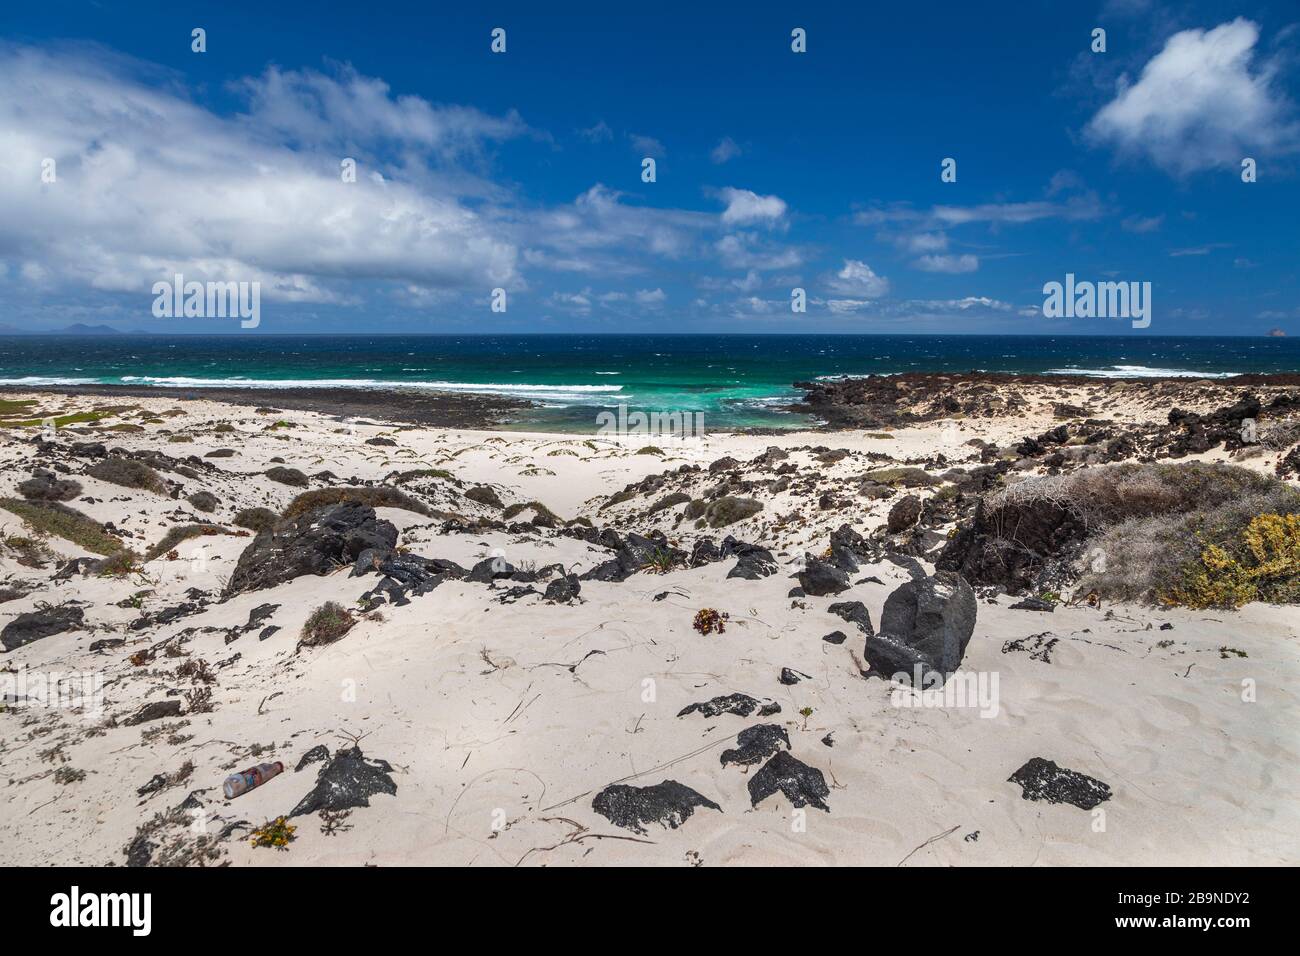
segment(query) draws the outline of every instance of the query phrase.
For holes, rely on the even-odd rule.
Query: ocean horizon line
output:
[[[113,330],[107,333],[89,333],[93,338],[134,337],[174,338],[215,337],[245,338],[308,337],[346,338],[402,337],[488,338],[512,337],[561,338],[606,337],[651,338],[699,338],[714,337],[737,338],[812,338],[893,337],[946,339],[951,338],[1021,338],[1124,339],[1137,342],[1152,340],[1185,339],[1258,339],[1270,340],[1289,339],[1290,336],[1265,333],[1247,334],[1202,333],[1160,334],[1051,332],[1033,333],[1011,332],[885,332],[881,331],[851,332],[820,331],[734,332],[699,331],[677,332],[626,332],[604,331],[578,332],[451,332],[345,331],[278,332],[239,329],[227,331],[191,331],[157,332],[142,330]],[[83,331],[40,330],[36,331],[0,331],[0,339],[45,337],[62,338],[88,334]]]

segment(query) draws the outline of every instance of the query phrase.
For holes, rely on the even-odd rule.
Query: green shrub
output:
[[[1067,475],[1021,481],[987,497],[986,506],[1045,497],[1081,517],[1090,531],[1083,558],[1086,570],[1079,587],[1113,600],[1152,600],[1195,607],[1236,607],[1248,600],[1293,601],[1300,599],[1300,570],[1288,565],[1286,530],[1300,510],[1300,492],[1283,482],[1235,466],[1194,462],[1179,464],[1132,464],[1084,469]]]
[[[258,532],[273,527],[280,519],[278,514],[270,509],[263,507],[253,507],[240,510],[234,517],[232,523],[239,527]]]
[[[149,562],[173,550],[181,543],[194,537],[230,534],[224,528],[211,524],[188,524],[171,527],[163,537],[146,551],[144,561]]]
[[[1253,518],[1235,545],[1210,544],[1203,549],[1197,562],[1185,566],[1183,583],[1159,594],[1165,604],[1199,608],[1222,607],[1235,608],[1251,601],[1259,600],[1277,603],[1293,603],[1300,599],[1300,514],[1261,514]]]
[[[112,535],[98,522],[76,510],[54,502],[35,503],[6,497],[0,500],[0,507],[16,515],[38,532],[59,537],[78,545],[87,551],[109,557],[125,550],[125,545],[120,539]]]
[[[276,482],[294,487],[306,487],[308,483],[308,478],[303,472],[297,469],[283,466],[275,466],[264,472],[267,477]]]
[[[356,624],[355,620],[348,611],[336,602],[330,601],[313,611],[304,624],[300,635],[299,646],[315,647],[330,644],[340,639]]]
[[[503,517],[506,521],[516,517],[526,510],[531,509],[540,520],[550,526],[563,523],[561,519],[545,505],[537,501],[528,501],[530,502],[515,503],[508,506],[503,510]]]
[[[47,501],[64,502],[74,499],[82,493],[82,486],[73,479],[58,479],[49,474],[39,474],[20,483],[17,490],[24,498],[34,501]]]
[[[122,457],[109,457],[96,462],[86,469],[86,474],[98,479],[124,487],[160,493],[165,492],[165,485],[160,475],[152,468],[142,462]]]

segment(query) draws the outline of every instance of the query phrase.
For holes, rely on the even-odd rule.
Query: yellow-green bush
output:
[[[1183,584],[1160,594],[1163,603],[1197,608],[1222,607],[1235,608],[1254,600],[1288,603],[1300,600],[1300,514],[1269,514],[1256,515],[1241,534],[1238,546],[1231,548],[1216,544],[1205,546],[1198,561],[1185,569]]]

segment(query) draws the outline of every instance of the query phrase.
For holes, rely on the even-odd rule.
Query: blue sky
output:
[[[155,319],[151,285],[180,271],[189,281],[259,281],[263,332],[1052,332],[1156,334],[1300,334],[1300,110],[1300,10],[1292,3],[1028,2],[1002,5],[658,4],[616,10],[597,4],[486,4],[466,14],[431,4],[7,4],[0,16],[0,324],[32,330],[82,322],[158,332],[242,332],[232,319]],[[1153,323],[1142,333],[1122,319],[1044,319],[1042,286],[1071,272],[1080,279],[1151,282]],[[341,182],[340,160],[357,160],[357,182]],[[1243,156],[1257,160],[1257,182],[1241,182]],[[807,312],[791,313],[791,289],[806,290]],[[807,53],[791,52],[793,28],[807,30]],[[506,289],[506,312],[489,310],[492,288]],[[489,50],[494,27],[506,29],[506,53]],[[192,28],[206,30],[207,52],[191,51]],[[956,159],[956,182],[941,182],[941,160]],[[642,182],[643,158],[656,160],[656,182]],[[1106,52],[1090,51],[1096,27],[1106,29]],[[43,160],[55,160],[55,181],[42,182]]]

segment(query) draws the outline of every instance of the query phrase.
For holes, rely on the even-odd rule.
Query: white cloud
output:
[[[666,149],[660,141],[653,137],[634,134],[630,134],[630,138],[634,150],[643,157],[661,158],[666,155]]]
[[[710,153],[712,162],[719,165],[739,156],[742,151],[740,146],[730,137],[723,137]]]
[[[595,143],[611,141],[613,137],[613,131],[604,120],[600,120],[592,127],[578,130],[579,135],[590,142]]]
[[[954,308],[964,311],[979,308],[991,309],[998,311],[1008,311],[1013,308],[1011,304],[984,296],[968,296],[960,299],[942,300],[931,303],[935,308]]]
[[[1238,166],[1242,158],[1261,152],[1280,153],[1294,150],[1300,141],[1295,123],[1287,118],[1291,108],[1276,81],[1277,67],[1268,59],[1252,64],[1260,30],[1253,21],[1239,18],[1209,30],[1189,29],[1174,34],[1144,68],[1136,84],[1122,76],[1115,99],[1104,106],[1089,123],[1085,131],[1094,142],[1114,145],[1123,156],[1147,156],[1155,165],[1180,176],[1207,169]]]
[[[866,263],[859,260],[845,259],[843,268],[825,283],[828,288],[846,298],[863,299],[872,299],[885,295],[889,290],[889,283],[886,278],[878,275]]]
[[[802,263],[802,255],[799,250],[791,247],[767,247],[753,248],[757,243],[756,237],[748,233],[728,234],[716,241],[715,248],[726,267],[737,269],[768,271],[772,270],[792,268]]]
[[[856,299],[829,299],[824,302],[830,313],[837,315],[851,315],[865,310],[873,304],[870,300]]]
[[[1147,217],[1135,215],[1127,217],[1121,222],[1121,226],[1124,230],[1138,234],[1147,234],[1158,230],[1163,223],[1164,214],[1155,216]]]
[[[770,224],[780,221],[786,214],[787,204],[775,195],[761,196],[749,190],[727,187],[719,190],[718,196],[727,204],[721,216],[723,222],[728,225],[742,225],[754,223],[763,223]]]
[[[959,255],[929,255],[923,256],[916,260],[914,265],[923,271],[956,274],[974,272],[979,268],[979,258],[969,253]]]
[[[341,142],[354,138],[389,139],[408,159],[428,171],[447,169],[447,182],[469,183],[450,162],[488,139],[519,135],[524,129],[516,117],[495,118],[471,109],[438,107],[416,97],[391,97],[384,83],[345,70],[339,77],[274,71],[236,85],[250,100],[249,112],[227,119],[188,100],[173,77],[141,79],[150,68],[97,48],[48,51],[0,44],[0,137],[7,145],[0,159],[0,249],[18,249],[61,282],[139,294],[147,311],[152,283],[180,271],[190,280],[260,280],[264,298],[330,303],[348,298],[336,289],[353,280],[389,280],[412,287],[479,289],[521,285],[515,243],[501,226],[444,191],[430,191],[355,152],[341,152]],[[345,184],[339,175],[342,156],[358,158],[358,181]],[[39,172],[45,156],[57,160],[57,182],[42,185]]]
[[[931,253],[946,250],[948,243],[946,234],[939,232],[929,232],[927,233],[917,233],[903,238],[901,243],[905,248],[914,253]]]
[[[562,310],[584,315],[590,313],[592,305],[591,289],[585,289],[580,292],[573,293],[567,292],[555,292],[548,299],[549,304]]]
[[[700,234],[716,228],[717,218],[707,213],[629,205],[624,195],[601,184],[596,184],[568,205],[519,215],[511,221],[512,231],[533,244],[524,256],[525,261],[567,271],[601,274],[612,277],[630,275],[645,271],[644,257],[647,251],[667,259],[678,259],[700,251]]]
[[[1012,203],[980,204],[966,207],[937,206],[931,211],[934,218],[947,225],[959,225],[976,222],[1020,224],[1051,218],[1095,218],[1099,213],[1095,203],[1087,199],[1077,199],[1064,204],[1044,201]]]

